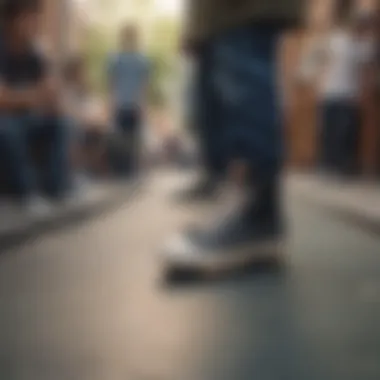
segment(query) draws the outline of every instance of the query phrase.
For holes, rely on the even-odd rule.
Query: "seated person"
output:
[[[34,43],[38,28],[39,5],[37,1],[21,2],[8,1],[2,8],[3,40],[0,49],[0,147],[11,183],[18,197],[30,212],[39,214],[49,211],[51,204],[39,196],[42,192],[32,166],[32,159],[28,153],[34,142],[41,141],[49,147],[47,156],[45,160],[46,168],[43,172],[46,182],[46,189],[52,200],[64,200],[66,195],[69,168],[68,164],[67,131],[61,113],[58,87],[49,72],[47,63],[43,55],[35,48]]]

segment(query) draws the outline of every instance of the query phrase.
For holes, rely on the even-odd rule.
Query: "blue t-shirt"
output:
[[[138,52],[119,52],[111,56],[108,63],[108,81],[111,93],[116,103],[116,107],[125,109],[133,108],[140,105],[148,79],[149,73],[149,66],[148,59]]]

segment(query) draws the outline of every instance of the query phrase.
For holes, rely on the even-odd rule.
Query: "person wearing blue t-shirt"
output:
[[[136,167],[139,148],[142,122],[146,99],[146,95],[149,78],[149,63],[147,57],[140,51],[139,42],[139,33],[137,28],[132,25],[127,25],[121,31],[120,35],[119,50],[115,53],[111,54],[109,58],[107,70],[107,76],[110,104],[111,111],[113,116],[116,129],[116,133],[123,135],[126,139],[130,148],[128,154],[127,162],[121,163],[123,174],[133,171]]]

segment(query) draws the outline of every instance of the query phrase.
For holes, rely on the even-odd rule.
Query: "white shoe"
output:
[[[42,198],[38,196],[33,196],[26,201],[25,206],[29,214],[33,216],[40,217],[44,217],[48,216],[52,213],[53,209],[51,204]]]

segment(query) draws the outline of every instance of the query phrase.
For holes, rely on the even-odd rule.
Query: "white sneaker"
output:
[[[33,196],[26,200],[25,206],[29,214],[33,216],[41,217],[45,217],[51,214],[53,209],[51,204],[42,198],[38,196]]]

